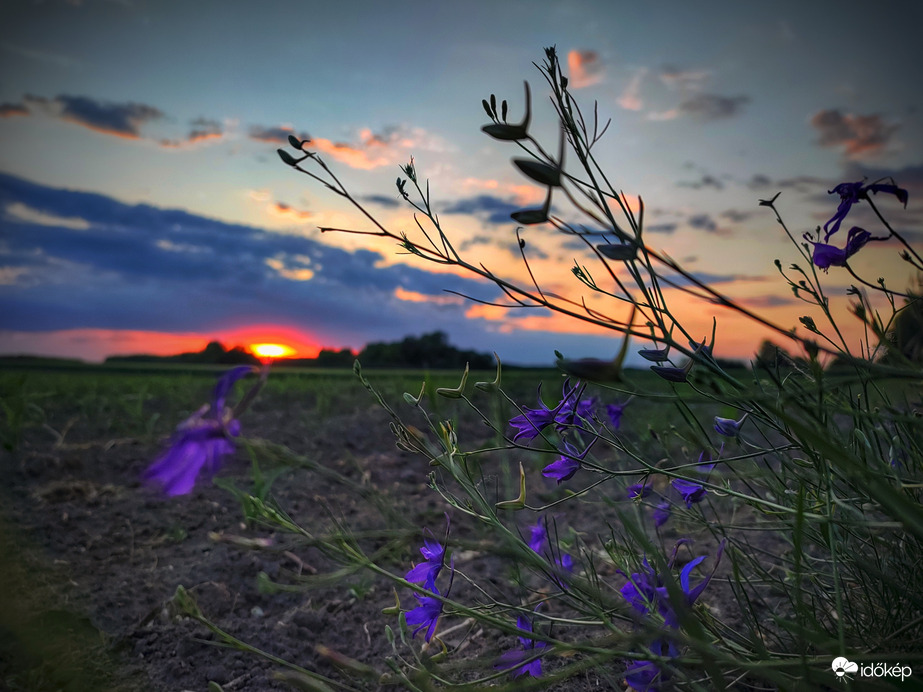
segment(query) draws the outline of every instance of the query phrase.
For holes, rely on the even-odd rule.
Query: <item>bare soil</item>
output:
[[[217,637],[198,622],[179,613],[171,600],[181,584],[195,599],[203,613],[231,635],[263,651],[363,690],[380,688],[377,679],[343,674],[323,647],[386,671],[381,661],[394,653],[384,634],[386,624],[397,630],[397,616],[381,613],[396,600],[391,583],[369,574],[336,574],[337,565],[316,548],[295,543],[266,527],[244,524],[241,506],[226,490],[204,482],[186,497],[166,498],[141,484],[140,475],[162,447],[158,437],[120,437],[63,401],[48,409],[45,425],[26,428],[16,449],[0,456],[3,484],[0,509],[0,678],[10,690],[204,691],[214,682],[224,690],[291,690],[273,676],[284,667],[257,655],[216,645]],[[267,393],[243,419],[244,433],[286,445],[319,467],[339,473],[342,479],[308,468],[288,469],[272,484],[272,495],[291,517],[306,527],[329,526],[333,517],[357,531],[381,529],[383,510],[368,499],[371,491],[402,519],[394,528],[407,531],[406,547],[390,558],[394,573],[402,574],[417,555],[423,525],[439,534],[445,524],[445,503],[427,484],[427,460],[397,449],[384,411],[371,400],[352,411],[319,412],[316,398]],[[457,567],[515,599],[507,566],[478,554],[476,530],[452,515]],[[515,645],[515,638],[466,625],[449,632],[457,620],[442,623],[447,645],[458,648],[459,659],[483,659]],[[587,672],[556,689],[612,689],[621,686],[617,669],[608,678]],[[219,476],[251,488],[248,456],[242,448]],[[336,577],[311,589],[266,593],[265,583],[297,584],[301,578],[333,572]],[[592,502],[579,506],[581,520],[602,528],[612,505]],[[487,469],[484,483],[500,486],[501,468]],[[487,439],[488,430],[478,421],[469,421],[469,433]],[[247,538],[268,542],[264,548],[240,547]],[[405,608],[415,604],[409,591],[399,593]],[[465,582],[456,578],[455,593],[464,597]],[[564,508],[555,518],[563,524],[571,519]],[[557,488],[550,481],[545,491],[550,498]],[[149,414],[160,406],[155,399],[147,405]]]

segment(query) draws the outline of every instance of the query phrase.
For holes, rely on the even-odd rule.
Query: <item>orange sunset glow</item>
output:
[[[288,346],[280,344],[266,343],[260,343],[250,345],[250,350],[256,355],[262,358],[271,358],[290,357],[294,355],[294,350]]]

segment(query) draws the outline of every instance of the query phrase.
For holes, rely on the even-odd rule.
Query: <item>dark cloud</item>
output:
[[[0,105],[0,118],[4,118],[16,116],[26,116],[30,115],[30,111],[21,103],[13,104],[15,103],[4,103]]]
[[[393,197],[384,196],[384,195],[373,194],[362,197],[361,201],[372,203],[384,208],[396,208],[401,206],[402,202],[397,196]]]
[[[695,229],[704,230],[711,233],[714,233],[718,231],[718,224],[707,214],[696,214],[688,217],[687,220],[688,225]]]
[[[646,232],[668,234],[673,233],[676,229],[678,224],[667,222],[668,223],[650,224],[645,226],[643,230]]]
[[[224,134],[224,130],[222,124],[216,120],[204,118],[197,118],[191,122],[191,128],[189,133],[183,140],[163,140],[160,142],[162,146],[171,147],[179,147],[204,141],[220,139]]]
[[[726,118],[736,115],[740,112],[745,104],[749,103],[750,98],[744,95],[731,97],[712,94],[698,94],[680,103],[678,108],[679,112],[702,120],[714,120]]]
[[[710,187],[716,190],[722,190],[724,187],[724,183],[710,174],[703,174],[699,180],[695,181],[681,181],[676,184],[680,187],[685,187],[693,189],[700,189]]]
[[[803,301],[791,296],[766,295],[768,296],[762,296],[738,299],[737,302],[752,308],[767,308],[794,305]]]
[[[815,113],[811,118],[810,123],[819,133],[818,144],[823,147],[842,148],[847,159],[858,160],[876,156],[882,153],[899,127],[899,125],[886,123],[880,114],[866,115],[845,114],[836,109],[827,109]]]
[[[52,99],[27,94],[24,99],[29,108],[35,107],[54,117],[83,126],[101,133],[133,139],[141,138],[141,129],[145,123],[163,118],[165,114],[155,107],[145,104],[131,102],[123,103],[102,102],[85,96],[59,95]]]
[[[741,223],[754,216],[755,212],[751,211],[745,211],[733,209],[728,209],[721,213],[720,217],[728,220],[733,223]]]
[[[323,244],[314,239],[221,222],[185,212],[144,205],[126,205],[102,195],[48,188],[0,173],[0,209],[5,210],[2,264],[18,276],[14,282],[0,286],[0,312],[6,329],[27,331],[81,328],[143,329],[173,332],[207,330],[248,321],[298,323],[334,343],[341,343],[345,335],[353,334],[358,344],[380,333],[418,333],[420,323],[451,332],[461,324],[472,324],[462,316],[467,305],[439,305],[397,299],[398,289],[426,296],[443,296],[446,288],[487,300],[497,299],[497,287],[471,279],[432,272],[402,264],[381,267],[382,254],[366,250],[348,251]]]
[[[761,282],[766,281],[766,277],[740,274],[717,274],[705,272],[690,272],[691,276],[701,283],[707,285],[713,285],[738,281],[757,282]],[[664,280],[669,284],[682,287],[694,285],[694,282],[679,274],[666,274]]]
[[[794,189],[795,191],[805,193],[816,192],[821,189],[825,190],[830,189],[830,181],[812,176],[802,175],[789,178],[780,179],[775,182],[775,186],[782,189]]]
[[[514,212],[521,210],[522,206],[511,201],[488,195],[478,195],[478,196],[460,199],[450,204],[442,210],[443,213],[470,214],[490,223],[514,223],[510,216]]]
[[[303,140],[309,139],[308,135],[304,133],[297,135],[293,129],[286,126],[266,127],[255,125],[249,129],[249,137],[254,140],[279,144],[287,144],[289,135],[295,135],[298,139]]]
[[[702,82],[709,76],[707,71],[701,70],[685,70],[673,65],[665,65],[661,67],[658,75],[661,81],[669,87],[682,90],[691,89],[697,89]]]
[[[761,190],[770,186],[772,181],[769,177],[763,174],[754,174],[746,184],[750,189]]]

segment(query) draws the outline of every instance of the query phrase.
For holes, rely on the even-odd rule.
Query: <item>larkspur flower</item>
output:
[[[541,399],[541,385],[538,387],[539,409],[522,408],[523,414],[515,417],[509,421],[510,425],[517,430],[513,438],[514,442],[521,439],[532,440],[538,436],[547,426],[554,422],[556,411],[548,408]]]
[[[642,499],[650,495],[652,491],[650,485],[643,483],[637,483],[628,486],[627,491],[628,498],[634,500]]]
[[[652,513],[652,517],[654,521],[655,528],[659,528],[669,520],[671,513],[671,506],[669,501],[664,500],[656,506]]]
[[[585,399],[579,399],[579,391],[576,386],[568,392],[565,385],[565,392],[561,402],[556,410],[555,417],[556,429],[562,433],[568,426],[575,425],[580,426],[580,419],[590,419],[594,412],[598,401],[596,397]]]
[[[572,445],[566,441],[563,443],[564,451],[555,461],[544,468],[542,472],[543,476],[550,478],[554,478],[559,485],[563,482],[573,477],[580,468],[580,459],[584,458],[590,448],[585,449],[582,454]]]
[[[695,470],[702,473],[708,474],[715,468],[716,464],[712,455],[709,453],[708,461],[704,461],[706,452],[703,449],[698,458],[697,465]],[[718,455],[719,457],[723,453],[724,443],[721,444]]]
[[[424,529],[424,546],[419,549],[425,560],[415,566],[404,576],[407,582],[425,584],[428,589],[432,590],[436,580],[443,566],[445,558],[445,547],[439,543],[428,529]]]
[[[529,547],[536,553],[541,554],[544,548],[545,543],[547,539],[547,531],[543,520],[539,519],[537,523],[530,528],[530,534]]]
[[[661,349],[642,349],[637,352],[643,358],[651,362],[658,363],[666,362],[669,358],[670,347],[666,347]]]
[[[870,241],[874,239],[869,232],[854,225],[848,233],[846,246],[842,249],[832,245],[813,241],[808,234],[804,236],[807,241],[813,245],[812,260],[815,266],[827,272],[831,266],[845,266],[848,260]]]
[[[560,432],[567,425],[573,423],[575,417],[590,417],[595,400],[586,400],[574,403],[578,396],[578,387],[569,387],[569,380],[564,383],[561,401],[552,409],[548,408],[541,396],[541,383],[538,388],[539,409],[522,408],[523,414],[515,417],[509,421],[510,425],[518,431],[514,434],[513,441],[521,439],[532,440],[539,436],[544,429],[553,423]]]
[[[443,605],[442,601],[433,597],[413,593],[419,604],[418,607],[406,612],[405,619],[408,625],[418,625],[411,635],[415,638],[416,634],[425,628],[425,641],[429,642],[433,637],[438,620],[442,613]],[[429,590],[436,594],[441,595],[435,585],[429,585]]]
[[[159,485],[167,496],[175,496],[187,494],[193,490],[196,481],[200,475],[211,477],[220,469],[225,458],[236,450],[232,439],[240,435],[240,425],[233,412],[226,405],[226,399],[234,383],[256,369],[250,366],[239,366],[221,376],[215,388],[212,404],[204,406],[178,426],[171,440],[169,448],[151,464],[142,476],[145,481]],[[256,386],[260,386],[262,379]]]
[[[640,614],[661,614],[667,626],[675,629],[679,628],[679,618],[677,614],[677,606],[689,608],[694,604],[713,577],[722,557],[726,542],[722,541],[719,545],[715,558],[715,564],[712,572],[695,587],[690,585],[691,572],[708,557],[702,556],[695,558],[685,565],[680,573],[679,585],[683,600],[678,604],[674,603],[661,575],[650,565],[645,557],[642,561],[640,571],[627,576],[627,581],[620,591],[623,598]],[[667,566],[672,569],[675,562],[679,546],[689,541],[681,540],[675,547]]]
[[[868,192],[892,194],[906,207],[908,196],[907,191],[893,184],[876,183],[864,186],[861,180],[854,183],[841,183],[827,194],[838,194],[841,200],[836,212],[824,225],[825,241],[838,231],[841,224],[853,205],[863,199],[868,199]]]
[[[626,406],[630,403],[631,397],[624,402],[616,404],[606,404],[606,411],[613,428],[617,430],[620,429],[621,420]]]
[[[512,677],[519,677],[525,675],[533,677],[540,677],[542,673],[542,663],[540,658],[523,663],[525,660],[531,658],[536,652],[546,648],[548,644],[542,641],[537,641],[533,638],[519,635],[520,648],[504,652],[499,658],[494,667],[499,670],[510,670]],[[517,627],[528,632],[534,631],[531,619],[525,615],[520,614],[517,619]]]
[[[720,434],[726,437],[730,437],[735,438],[739,436],[740,432],[740,428],[748,415],[746,413],[738,420],[730,419],[716,416],[714,420],[714,429]]]
[[[701,501],[707,493],[706,488],[696,482],[680,479],[673,479],[671,482],[672,487],[682,496],[687,508],[691,508],[692,505]]]
[[[572,557],[568,554],[553,550],[548,538],[547,525],[544,518],[539,518],[536,524],[530,527],[529,547],[537,554],[551,561],[557,568],[562,577],[572,573],[574,568]],[[566,590],[566,584],[557,577],[552,576],[552,581],[561,588]]]
[[[679,658],[680,652],[673,637],[669,636],[670,631],[679,629],[681,619],[677,609],[689,609],[695,603],[714,575],[720,562],[726,542],[722,540],[715,557],[715,564],[712,572],[693,588],[690,582],[691,573],[707,556],[701,556],[688,562],[680,572],[679,585],[681,595],[679,602],[675,602],[664,583],[664,578],[644,558],[640,571],[632,574],[627,581],[620,591],[624,599],[641,615],[658,615],[664,619],[664,636],[657,637],[648,649],[658,657]],[[643,660],[628,661],[625,677],[626,681],[634,690],[654,692],[661,689],[658,684],[667,681],[666,673],[651,661]],[[675,548],[667,566],[672,570],[678,548],[684,541],[680,541]]]

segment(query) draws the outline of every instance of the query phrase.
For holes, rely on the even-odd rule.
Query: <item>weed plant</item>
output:
[[[775,261],[784,287],[823,317],[803,317],[798,331],[774,323],[713,287],[646,242],[644,202],[634,209],[596,157],[595,147],[607,129],[594,112],[588,118],[572,95],[553,47],[539,66],[560,124],[558,141],[547,147],[532,136],[531,88],[527,82],[521,120],[511,124],[507,100],[485,99],[485,134],[516,149],[512,164],[546,193],[542,207],[514,212],[515,240],[531,281],[519,284],[462,255],[440,222],[430,188],[411,159],[396,182],[397,194],[414,211],[415,233],[391,230],[369,213],[306,141],[293,137],[281,160],[333,195],[351,202],[371,225],[371,230],[320,229],[388,238],[419,260],[456,267],[499,287],[508,310],[545,309],[613,332],[622,345],[614,361],[557,357],[561,376],[532,392],[511,392],[499,362],[493,376],[473,379],[466,370],[453,384],[424,383],[419,391],[396,392],[354,367],[358,379],[387,413],[397,446],[430,462],[419,471],[441,503],[422,527],[370,488],[358,489],[381,519],[375,526],[353,526],[333,509],[310,516],[292,516],[267,493],[235,490],[251,520],[322,551],[335,568],[287,583],[260,582],[266,590],[308,589],[365,573],[391,581],[395,595],[380,617],[393,654],[379,662],[324,649],[343,674],[333,678],[278,659],[282,677],[301,689],[359,689],[400,684],[411,690],[576,688],[588,670],[617,690],[625,681],[633,690],[819,689],[843,683],[858,689],[882,689],[923,674],[923,423],[920,416],[921,359],[911,345],[920,300],[886,282],[857,276],[849,260],[872,240],[888,240],[916,270],[923,271],[921,257],[876,207],[879,194],[907,203],[907,193],[892,180],[838,185],[839,205],[824,228],[800,237],[787,228],[773,199],[761,200],[770,227],[780,223],[800,258],[792,265]],[[355,487],[353,482],[285,447],[251,436],[241,443],[239,419],[260,383],[231,406],[231,383],[248,373],[239,369],[220,380],[212,404],[181,425],[156,474],[169,492],[176,477],[212,473],[232,445],[246,445],[256,469],[299,464]],[[719,321],[706,338],[688,328],[668,300],[680,291],[740,314],[775,333],[796,356],[759,357],[749,371],[724,365]],[[541,225],[585,245],[585,258],[573,267],[574,291],[569,296],[545,291],[530,267],[525,229]],[[875,232],[840,227],[855,204],[869,204],[882,224]],[[229,645],[248,647],[221,630],[181,588],[175,601]],[[850,342],[832,307],[846,300],[865,330],[861,343]],[[652,372],[640,377],[622,369],[632,337]],[[827,271],[852,283],[845,297],[826,289]],[[553,213],[553,196],[579,216],[576,221]],[[485,631],[493,632],[501,651],[474,642]],[[326,414],[344,404],[335,396],[321,405]]]

